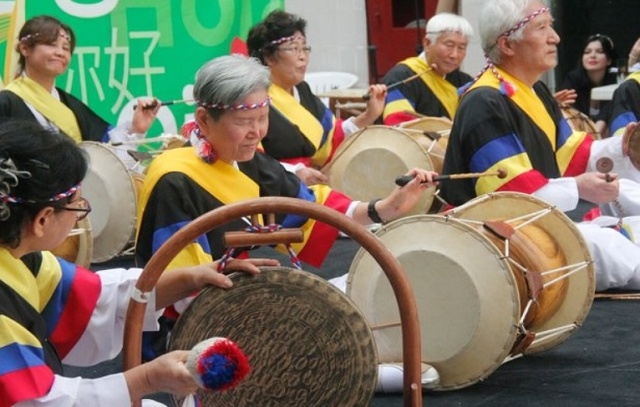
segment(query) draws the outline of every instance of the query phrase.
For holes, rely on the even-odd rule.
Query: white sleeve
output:
[[[342,129],[345,136],[345,139],[354,133],[360,130],[361,129],[357,127],[354,122],[354,117],[350,117],[342,122]]]
[[[63,363],[75,366],[90,366],[103,361],[115,358],[123,348],[123,337],[126,314],[132,291],[142,270],[138,269],[111,269],[97,272],[101,279],[102,285],[100,296],[88,325],[81,337],[69,354],[64,358]],[[155,292],[150,292],[143,324],[143,330],[158,330],[157,320],[163,312],[156,310]]]
[[[640,183],[624,178],[619,180],[620,188],[618,200],[619,206],[611,203],[607,204],[613,210],[611,215],[621,217],[636,216],[640,216]]]
[[[577,207],[579,199],[577,184],[574,178],[568,177],[549,179],[549,182],[543,187],[532,193],[532,195],[554,206],[559,210],[563,212],[571,211]]]
[[[109,130],[108,134],[110,142],[113,146],[113,150],[120,159],[129,169],[135,164],[135,160],[126,152],[130,149],[135,150],[137,145],[132,144],[128,144],[125,142],[139,140],[145,138],[145,133],[129,133],[132,125],[131,121],[124,121],[117,126]],[[119,144],[124,143],[126,144]]]
[[[84,407],[88,406],[97,407],[130,406],[131,402],[127,385],[123,374],[119,373],[95,379],[68,378],[56,375],[52,386],[48,394],[40,398],[17,403],[14,407]]]
[[[25,401],[15,404],[14,407],[84,407],[88,406],[97,407],[130,406],[132,402],[130,398],[127,384],[123,374],[119,373],[94,379],[68,378],[56,375],[52,387],[47,395],[37,399]],[[164,404],[151,400],[142,400],[142,407],[166,407]]]
[[[299,170],[306,167],[303,163],[292,164],[283,162],[280,162],[283,167],[284,167],[286,171],[291,173],[296,174],[298,170]]]

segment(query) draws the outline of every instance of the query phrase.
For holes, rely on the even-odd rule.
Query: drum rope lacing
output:
[[[265,226],[259,225],[250,225],[243,231],[251,233],[271,233],[282,229],[282,225],[273,223]],[[220,261],[217,268],[218,272],[223,272],[233,257],[236,248],[231,247],[227,248]],[[302,270],[302,266],[297,254],[293,249],[290,244],[285,244],[286,248],[293,266],[298,270]]]

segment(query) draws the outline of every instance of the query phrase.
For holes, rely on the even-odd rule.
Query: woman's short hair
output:
[[[249,55],[259,59],[261,63],[265,64],[265,57],[272,56],[277,50],[279,45],[278,40],[291,36],[298,32],[305,36],[305,32],[307,21],[293,14],[280,10],[275,10],[268,14],[262,21],[251,28],[247,37],[247,44]]]
[[[198,70],[193,91],[194,98],[199,106],[208,107],[209,114],[215,121],[226,111],[219,108],[211,108],[211,106],[230,106],[239,104],[253,93],[259,90],[268,90],[270,83],[269,70],[255,58],[235,54],[218,57],[208,62]]]
[[[16,247],[19,243],[22,229],[43,207],[67,204],[72,197],[56,198],[82,182],[87,171],[88,163],[86,155],[70,137],[53,130],[43,128],[39,123],[29,120],[11,120],[0,123],[0,244]]]
[[[20,55],[18,63],[21,71],[25,69],[25,58],[20,52],[20,45],[23,44],[30,48],[32,48],[39,44],[52,44],[57,41],[61,30],[65,32],[69,36],[70,50],[72,54],[74,50],[76,43],[75,35],[71,27],[63,23],[54,17],[46,15],[40,15],[27,20],[22,27],[18,36],[18,42],[16,45],[16,50]]]

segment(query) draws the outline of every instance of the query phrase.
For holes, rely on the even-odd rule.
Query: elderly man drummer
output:
[[[473,29],[467,20],[454,14],[441,13],[432,17],[427,24],[423,45],[424,51],[418,56],[405,59],[392,68],[382,80],[389,88],[383,112],[383,120],[385,125],[394,125],[423,116],[453,118],[458,105],[457,88],[472,80],[471,76],[459,70],[466,54],[469,39],[473,34]],[[402,83],[391,89],[390,85]]]
[[[481,41],[489,63],[462,97],[457,118],[452,128],[443,167],[443,173],[483,172],[500,166],[509,172],[505,179],[485,178],[444,183],[440,192],[451,205],[460,205],[479,195],[496,191],[515,191],[529,193],[546,201],[564,211],[576,208],[579,198],[598,204],[615,201],[619,193],[619,182],[615,173],[586,172],[592,140],[586,133],[572,131],[564,119],[552,94],[540,79],[542,74],[557,65],[557,44],[561,40],[553,28],[553,19],[546,1],[538,0],[495,0],[484,4],[479,21]],[[621,288],[640,289],[640,249],[620,231],[639,223],[639,217],[630,217],[618,222],[610,228],[600,226],[597,222],[578,224],[595,260],[596,278],[596,289]],[[627,128],[627,133],[635,129],[635,124]]]

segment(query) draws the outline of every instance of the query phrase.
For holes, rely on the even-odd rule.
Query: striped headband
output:
[[[206,103],[201,101],[197,101],[198,106],[210,109],[229,110],[248,110],[260,108],[265,107],[270,105],[271,98],[269,97],[263,101],[258,103],[248,104],[234,104],[210,103]]]
[[[286,42],[295,40],[299,39],[303,40],[307,38],[306,37],[301,35],[294,35],[296,34],[289,36],[280,38],[269,42],[269,45],[279,45]]]
[[[24,199],[6,194],[0,191],[0,201],[7,203],[26,203],[30,204],[39,203],[56,202],[61,200],[74,194],[79,188],[81,184],[77,184],[68,190],[55,195],[53,197],[43,201],[39,201],[30,199]]]
[[[39,36],[39,33],[35,33],[33,34],[29,34],[19,39],[19,42],[23,42],[28,40]],[[70,36],[63,30],[61,29],[58,36],[64,38],[68,41],[70,42],[71,40]]]
[[[511,28],[498,36],[498,38],[503,36],[507,38],[517,31],[523,27],[533,19],[541,14],[551,11],[548,7],[544,7],[537,10],[525,17],[521,20],[515,25]],[[496,42],[497,44],[497,39]]]

